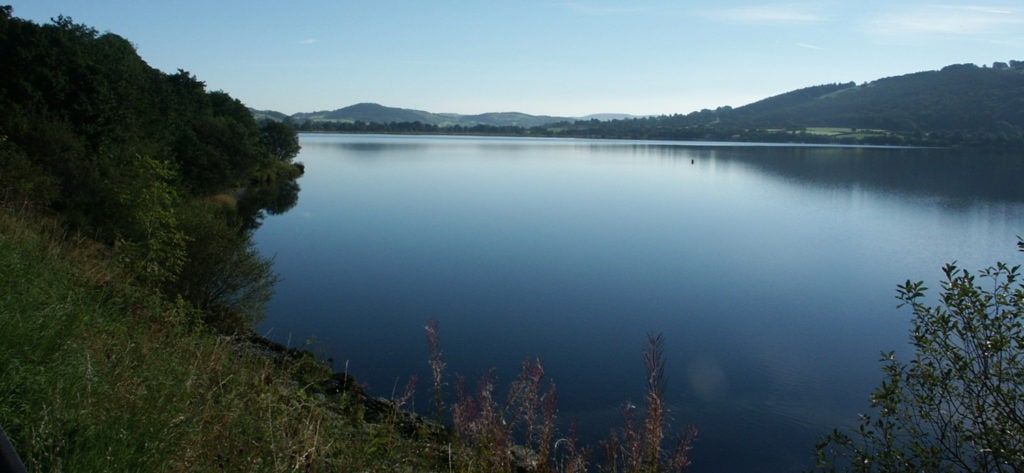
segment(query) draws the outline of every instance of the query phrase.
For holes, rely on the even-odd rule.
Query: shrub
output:
[[[223,333],[249,333],[262,316],[264,306],[270,299],[277,279],[272,270],[272,262],[259,254],[252,241],[251,232],[243,230],[241,220],[232,214],[233,210],[218,203],[207,200],[195,200],[183,208],[182,229],[189,237],[186,249],[186,259],[178,276],[167,289],[170,294],[179,295],[203,313],[204,322]]]
[[[928,306],[923,301],[927,290],[922,283],[909,281],[898,287],[898,298],[913,311],[911,341],[916,353],[908,363],[898,360],[893,352],[883,353],[884,380],[870,397],[874,415],[862,415],[859,426],[851,432],[835,431],[820,442],[817,448],[819,469],[825,471],[886,472],[890,471],[971,472],[1003,472],[1024,470],[1024,304],[1024,286],[1019,281],[1020,267],[999,263],[974,274],[950,264],[944,267],[945,278],[938,306]],[[1017,246],[1024,252],[1024,239]]]

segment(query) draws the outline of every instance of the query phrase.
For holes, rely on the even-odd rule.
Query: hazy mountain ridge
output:
[[[973,64],[955,64],[938,69],[884,78],[858,85],[852,82],[817,85],[791,91],[735,108],[727,106],[681,114],[641,117],[616,114],[602,114],[579,117],[538,116],[515,112],[508,112],[465,115],[396,108],[370,103],[358,104],[332,111],[295,114],[287,117],[275,112],[253,112],[260,118],[290,121],[301,130],[402,133],[470,133],[638,139],[830,142],[852,144],[910,144],[936,146],[1009,146],[1024,142],[1024,60],[979,67]]]
[[[583,117],[565,117],[541,115],[534,115],[518,112],[491,112],[479,114],[435,113],[421,110],[391,107],[375,103],[360,103],[329,111],[303,112],[288,115],[271,110],[252,110],[257,119],[289,120],[297,124],[309,122],[372,123],[392,123],[415,122],[442,127],[457,126],[470,127],[480,125],[500,127],[522,127],[527,128],[561,122],[581,120],[608,120],[634,118],[633,115],[617,113],[594,114]]]
[[[350,123],[360,122],[369,123],[394,123],[419,122],[423,124],[443,127],[456,126],[472,127],[477,125],[530,127],[543,125],[561,121],[571,121],[577,119],[572,117],[558,117],[528,114],[517,112],[494,112],[471,115],[465,115],[453,113],[435,113],[421,110],[391,107],[375,103],[360,103],[329,111],[304,112],[296,113],[289,116],[276,111],[258,110],[252,112],[259,118],[268,118],[278,120],[288,119],[297,124],[308,122],[327,122]]]

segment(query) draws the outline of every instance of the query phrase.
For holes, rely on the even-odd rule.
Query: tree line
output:
[[[991,67],[979,67],[972,64],[950,65],[938,71],[927,71],[881,79],[859,85],[853,82],[826,84],[799,89],[736,108],[728,106],[680,114],[610,120],[567,120],[536,126],[446,126],[414,121],[371,122],[285,119],[298,130],[352,133],[418,133],[591,138],[815,143],[828,144],[1012,148],[1024,144],[1024,65],[1020,60],[1007,63],[997,62]]]
[[[357,121],[353,122],[305,120],[299,123],[288,119],[283,122],[301,132],[463,135],[565,138],[749,142],[854,145],[913,146],[979,148],[1009,148],[1024,145],[1024,134],[1013,127],[998,124],[991,129],[923,131],[919,130],[903,131],[850,127],[817,127],[789,124],[774,128],[744,127],[736,125],[695,123],[689,115],[666,116],[622,119],[606,121],[592,120],[559,122],[534,127],[484,125],[464,126],[460,125],[444,126],[415,121],[382,123]],[[829,128],[828,132],[820,132],[817,128]],[[714,112],[707,110],[696,114]]]

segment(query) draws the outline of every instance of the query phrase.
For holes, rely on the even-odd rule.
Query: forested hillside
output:
[[[982,68],[971,64],[948,66],[938,71],[928,71],[881,79],[863,84],[843,83],[814,86],[785,93],[737,108],[726,107],[676,115],[603,122],[569,122],[550,126],[549,133],[554,135],[662,139],[703,139],[745,141],[771,141],[821,143],[1007,147],[1024,144],[1024,62],[1012,61]]]
[[[161,290],[170,300],[179,297],[205,311],[207,321],[226,330],[240,330],[259,315],[259,307],[269,295],[269,265],[252,250],[247,231],[258,221],[262,209],[280,210],[295,201],[301,166],[291,163],[299,148],[295,131],[275,121],[258,126],[246,106],[223,92],[208,92],[203,83],[187,72],[163,73],[144,63],[128,40],[58,17],[51,24],[39,25],[13,17],[10,6],[0,8],[0,201],[56,213],[69,228],[114,249],[140,280]]]
[[[1008,61],[982,67],[971,64],[951,65],[936,71],[920,72],[882,79],[858,85],[852,82],[818,85],[788,92],[736,108],[726,106],[683,114],[608,120],[581,120],[511,114],[488,114],[477,116],[459,116],[459,121],[435,114],[363,104],[329,113],[298,114],[288,117],[263,113],[263,117],[285,120],[300,129],[349,132],[484,134],[642,139],[756,141],[817,143],[1005,147],[1024,145],[1024,61]]]
[[[805,127],[848,127],[891,130],[896,132],[947,133],[954,132],[1004,134],[1019,136],[1024,126],[1024,65],[1013,61],[1015,67],[984,68],[969,64],[948,66],[939,71],[929,71],[881,79],[859,86],[852,83],[808,88],[771,98],[721,114],[721,120],[727,124],[750,127],[769,127],[781,124]]]

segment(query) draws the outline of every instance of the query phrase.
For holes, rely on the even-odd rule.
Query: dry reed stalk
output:
[[[656,336],[648,335],[648,341],[643,359],[648,381],[646,394],[647,410],[643,426],[644,458],[642,462],[649,467],[658,465],[661,454],[661,446],[664,435],[665,410],[663,405],[665,364],[664,359],[664,339],[662,334]]]
[[[662,445],[666,436],[667,410],[664,400],[665,380],[664,336],[660,334],[648,336],[643,356],[643,360],[647,378],[647,389],[645,395],[645,410],[642,422],[638,424],[634,415],[637,407],[629,402],[623,410],[623,428],[620,434],[613,431],[609,439],[600,444],[606,460],[600,471],[619,473],[661,472],[665,471],[682,472],[689,466],[689,453],[697,431],[691,427],[679,436],[674,447],[670,450],[665,450]]]
[[[557,397],[554,382],[544,386],[546,372],[540,358],[523,361],[518,377],[511,383],[504,403],[499,405],[495,397],[497,381],[493,368],[482,376],[475,392],[467,393],[464,377],[457,377],[455,402],[450,409],[453,430],[475,451],[475,458],[483,463],[484,471],[508,471],[523,465],[513,465],[513,456],[526,454],[531,465],[527,470],[541,472],[555,471],[571,473],[588,471],[589,451],[577,447],[575,421],[568,436],[554,441]],[[689,466],[689,454],[696,431],[692,427],[679,436],[671,451],[664,449],[668,414],[664,399],[665,377],[664,338],[661,334],[648,336],[642,357],[647,378],[643,418],[639,422],[636,417],[637,406],[628,402],[623,411],[623,428],[601,444],[606,463],[598,466],[601,471],[616,473],[681,472]],[[439,420],[444,411],[442,374],[445,366],[441,358],[439,323],[432,318],[425,327],[433,376],[435,407]],[[474,472],[477,465],[468,465]]]
[[[443,396],[443,372],[445,365],[442,359],[442,354],[440,342],[440,333],[439,322],[435,319],[429,319],[425,328],[430,356],[429,364],[431,368],[433,387],[435,415],[438,422],[442,422],[445,408]]]

